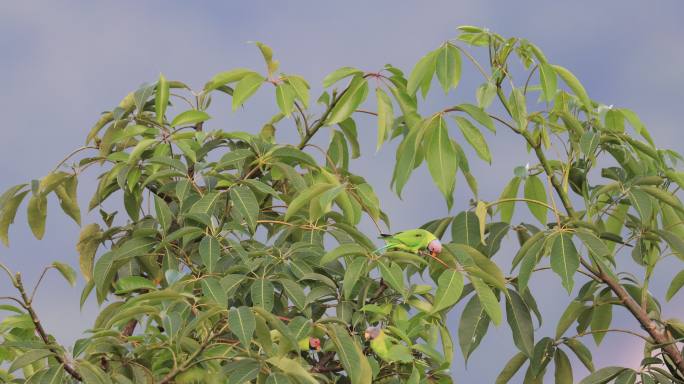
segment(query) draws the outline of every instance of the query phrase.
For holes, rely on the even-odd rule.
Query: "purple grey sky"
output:
[[[375,71],[388,62],[408,71],[423,54],[456,35],[456,25],[482,25],[502,34],[528,38],[542,48],[549,59],[570,69],[579,77],[593,99],[638,111],[660,147],[684,151],[684,137],[680,125],[684,83],[684,26],[681,22],[684,6],[679,1],[661,1],[648,4],[639,1],[565,2],[517,1],[444,1],[404,2],[384,1],[316,2],[312,1],[190,2],[172,1],[122,2],[51,1],[0,3],[0,114],[3,118],[0,140],[0,189],[44,175],[67,153],[82,144],[86,133],[101,111],[111,108],[127,93],[144,82],[154,82],[160,72],[199,88],[215,73],[235,67],[264,68],[261,57],[250,41],[262,41],[272,46],[284,72],[301,74],[309,80],[317,97],[323,76],[338,67],[348,65]],[[395,143],[375,154],[375,120],[361,116],[358,121],[365,155],[353,170],[371,179],[396,229],[417,227],[425,221],[448,214],[443,201],[425,169],[420,169],[409,182],[402,202],[389,191]],[[52,200],[44,241],[35,241],[27,227],[23,208],[10,232],[12,247],[0,249],[0,260],[34,281],[43,266],[57,260],[76,265],[77,257],[74,247],[79,228],[62,214]],[[92,322],[98,307],[90,301],[81,313],[78,306],[79,289],[68,287],[64,281],[52,274],[37,296],[36,307],[47,328],[61,341],[70,345]],[[459,382],[490,382],[515,350],[505,325],[489,334],[471,358],[466,371],[458,351],[452,373]],[[510,142],[515,138],[502,130],[497,137],[488,136],[494,159],[490,167],[471,154],[471,165],[480,177],[481,199],[496,199],[515,166],[532,160]],[[228,99],[216,99],[210,113],[217,118],[213,128],[255,131],[275,109],[272,90],[263,90],[240,112],[231,113]],[[536,337],[549,336],[569,299],[556,277],[549,274],[534,277],[532,287],[546,316]],[[642,345],[631,339],[609,335],[595,355],[597,365],[638,365]],[[446,97],[439,95],[431,98],[425,112],[473,99],[473,91],[480,81],[470,69],[465,71],[462,87]],[[670,279],[682,266],[669,260],[657,269],[652,291],[662,297]],[[455,212],[466,209],[470,194],[462,179],[458,180]],[[665,317],[684,316],[682,295],[664,306]],[[617,326],[637,328],[635,323],[620,310],[613,315]],[[84,178],[79,192],[85,202],[94,188],[92,176]],[[505,247],[498,259],[507,267],[513,249]],[[277,135],[284,141],[295,137],[283,126]],[[1,280],[0,296],[11,293],[6,280]],[[455,334],[459,308],[450,320]],[[628,256],[623,265],[635,270]],[[364,225],[370,236],[374,233],[372,227]]]

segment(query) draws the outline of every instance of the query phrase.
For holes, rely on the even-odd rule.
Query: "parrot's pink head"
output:
[[[364,334],[364,338],[367,340],[373,340],[379,336],[381,329],[378,325],[377,327],[370,326],[365,330]]]
[[[441,242],[437,239],[433,239],[428,245],[427,248],[430,253],[434,256],[439,255],[442,251],[442,246]]]
[[[311,337],[309,340],[310,348],[314,350],[319,351],[321,350],[321,343],[320,339],[315,337]]]

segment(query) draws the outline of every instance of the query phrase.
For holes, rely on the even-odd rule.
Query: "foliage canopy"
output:
[[[81,225],[77,180],[84,171],[97,168],[99,183],[87,209],[100,211],[101,220],[83,225],[77,246],[82,277],[87,282],[80,303],[93,294],[102,308],[93,326],[70,349],[56,343],[40,322],[20,275],[2,266],[19,294],[0,307],[11,314],[0,323],[0,361],[8,362],[0,377],[7,382],[164,383],[264,383],[369,382],[448,383],[459,374],[449,370],[456,342],[467,360],[491,327],[507,323],[519,351],[502,370],[496,383],[506,383],[526,364],[524,383],[542,383],[552,361],[555,383],[573,383],[572,355],[591,372],[581,383],[684,382],[684,362],[679,346],[684,334],[682,320],[663,318],[660,301],[647,291],[656,264],[669,255],[684,260],[684,207],[675,193],[684,186],[684,174],[675,170],[680,154],[658,148],[634,111],[606,106],[591,99],[577,78],[566,68],[549,63],[540,49],[531,43],[467,25],[458,36],[422,57],[408,74],[389,64],[376,73],[343,66],[322,80],[326,90],[314,102],[304,77],[280,73],[270,47],[257,42],[266,64],[266,72],[238,68],[214,75],[200,91],[163,77],[127,95],[116,108],[102,115],[88,135],[85,146],[73,152],[44,178],[10,188],[0,196],[0,240],[8,245],[8,229],[25,199],[29,225],[38,240],[44,235],[48,201],[53,194],[64,212]],[[377,115],[377,150],[390,140],[399,140],[391,187],[400,195],[414,170],[424,163],[451,210],[457,173],[463,174],[474,197],[470,209],[430,221],[421,227],[448,241],[438,259],[397,250],[378,253],[373,240],[356,228],[365,215],[378,226],[390,223],[369,181],[349,171],[349,163],[361,155],[355,119],[357,112]],[[518,168],[496,201],[478,199],[477,178],[462,147],[468,144],[484,162],[493,159],[485,136],[502,128],[521,140],[519,149],[533,152],[539,163]],[[272,87],[280,113],[266,119],[259,133],[206,129],[213,95],[229,94],[234,111],[267,86]],[[550,268],[570,295],[575,292],[553,335],[534,335],[535,323],[543,320],[528,282],[532,273]],[[607,332],[625,332],[642,339],[646,348],[642,367],[595,367],[582,337],[591,335],[598,345]],[[476,93],[477,105],[462,102],[423,116],[417,108],[436,82],[446,95],[460,84],[462,65],[473,64],[484,78]],[[507,276],[498,262],[503,237],[515,232],[520,243]],[[612,312],[624,307],[641,325],[633,330],[611,330]],[[381,354],[363,339],[365,329],[379,324],[389,343]],[[295,145],[276,142],[276,126],[293,121],[300,139]],[[619,271],[626,252],[645,270],[643,278]],[[461,301],[465,303],[455,335],[446,324],[447,314]],[[512,225],[515,209],[525,205],[537,222]],[[73,285],[78,275],[68,265],[57,262],[51,265]],[[324,129],[331,137],[327,150],[309,142]],[[684,270],[671,282],[667,301],[684,285]],[[359,110],[374,85],[375,112]],[[483,49],[488,60],[483,67],[465,47]],[[418,280],[427,274],[433,285]],[[168,106],[179,113],[169,117]]]

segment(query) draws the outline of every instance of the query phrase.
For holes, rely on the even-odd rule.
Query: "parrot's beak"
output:
[[[364,334],[364,338],[365,340],[369,340],[371,336],[369,332],[367,331],[365,331]]]
[[[432,250],[431,255],[433,258],[437,257],[437,254],[434,250],[433,252]]]

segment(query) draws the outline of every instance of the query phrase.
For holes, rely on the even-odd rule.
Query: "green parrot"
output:
[[[427,250],[431,255],[432,257],[436,257],[442,250],[442,245],[438,238],[435,235],[428,231],[423,229],[413,229],[411,230],[402,231],[393,235],[383,234],[380,237],[385,240],[386,245],[374,251],[375,252],[379,252],[384,250],[393,248],[407,251],[417,253],[423,250]]]
[[[307,336],[298,340],[298,345],[300,350],[303,351],[311,350],[316,351],[321,351],[321,342],[319,338],[315,337],[309,337]],[[272,341],[279,344],[282,338],[282,334],[277,330],[271,330],[270,332]]]
[[[381,327],[373,327],[371,326],[366,329],[364,333],[365,340],[370,340],[370,346],[377,356],[387,362],[409,362],[413,361],[413,357],[410,348],[391,336],[387,335]]]

